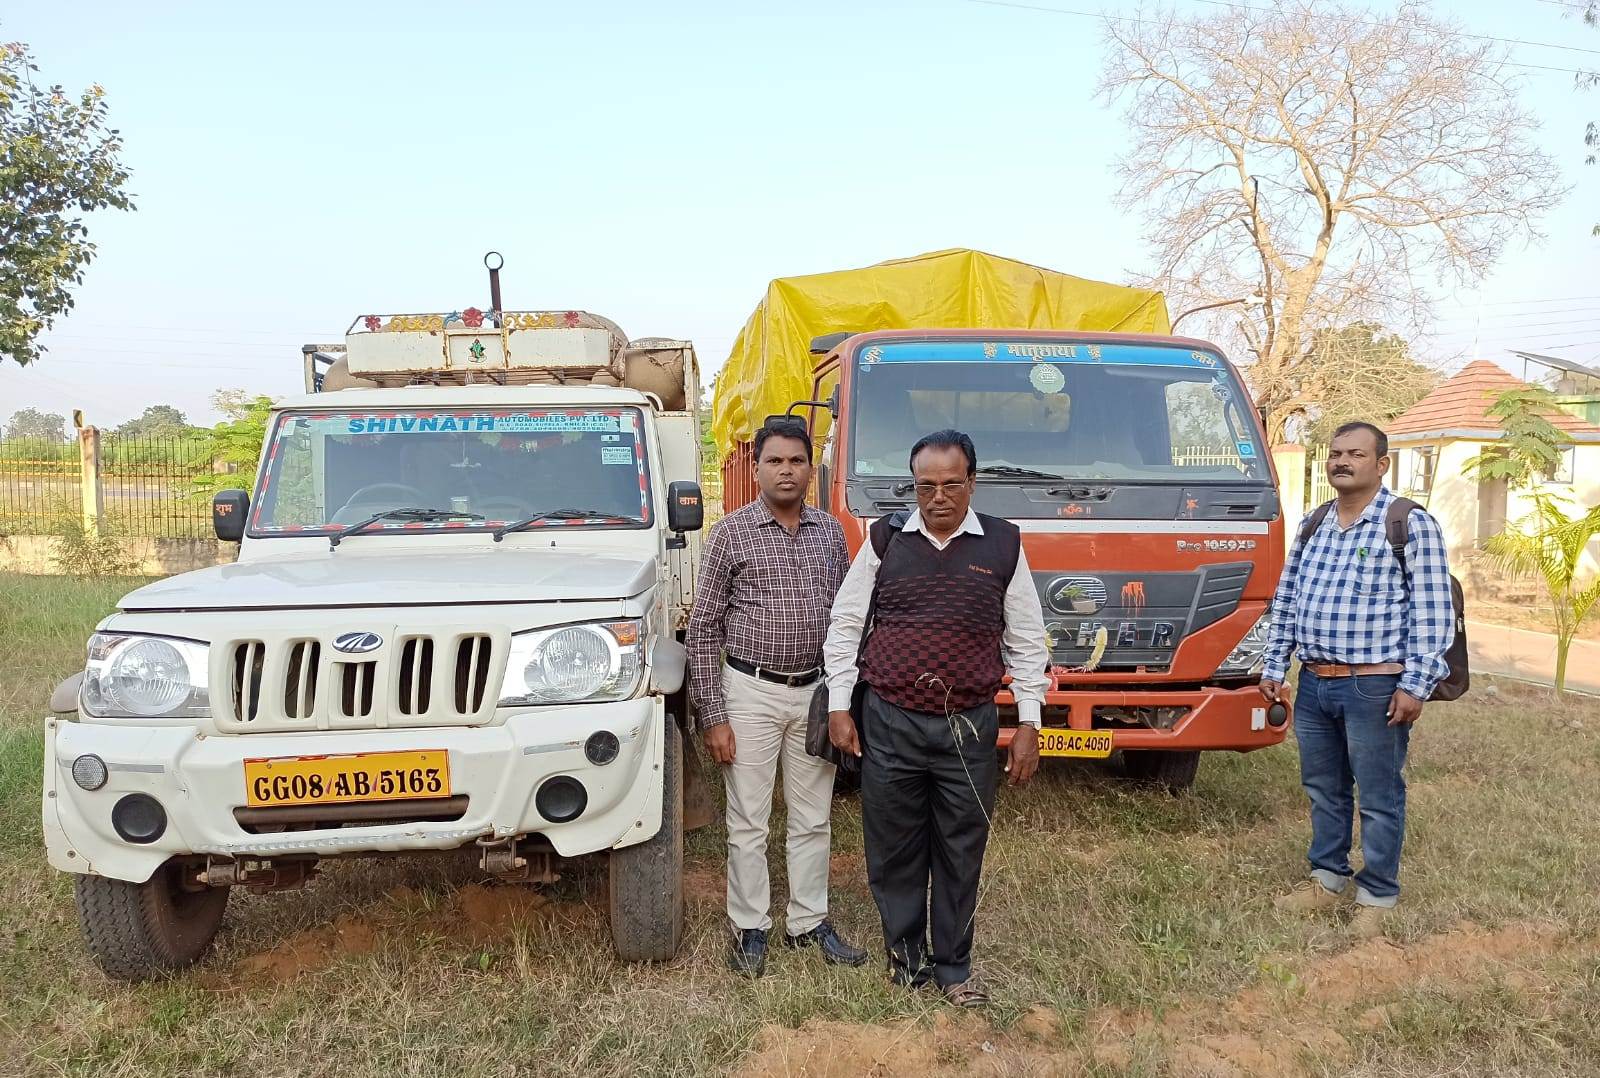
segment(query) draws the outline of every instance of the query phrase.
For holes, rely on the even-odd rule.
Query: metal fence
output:
[[[65,443],[29,439],[0,441],[0,535],[53,535],[90,522],[90,507],[98,505],[98,529],[107,535],[135,538],[201,538],[211,535],[209,492],[201,486],[201,478],[218,470],[206,431],[165,435],[121,435],[109,431],[98,436],[97,458],[92,440],[87,448],[76,441]],[[98,499],[84,496],[85,462],[98,486]]]
[[[73,521],[81,518],[81,459],[77,444],[35,439],[0,440],[0,534],[56,534]]]
[[[1230,467],[1242,470],[1242,461],[1236,451],[1221,449],[1214,446],[1173,447],[1172,455],[1173,463],[1178,466],[1189,467]]]
[[[197,487],[196,479],[214,470],[211,440],[203,434],[169,436],[119,435],[109,431],[102,436],[99,474],[103,515],[108,533],[135,537],[198,538],[212,535],[209,492]]]
[[[1326,469],[1329,449],[1325,446],[1318,446],[1310,448],[1306,455],[1309,478],[1309,491],[1308,506],[1313,508],[1333,499],[1337,496],[1329,482]]]

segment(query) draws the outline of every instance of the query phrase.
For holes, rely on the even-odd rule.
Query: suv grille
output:
[[[359,657],[333,651],[334,632],[322,639],[303,637],[235,639],[214,650],[213,684],[224,683],[226,692],[213,692],[218,727],[243,732],[408,726],[467,725],[487,720],[494,703],[497,651],[494,637],[484,633],[464,632],[436,635],[397,635],[391,644]]]

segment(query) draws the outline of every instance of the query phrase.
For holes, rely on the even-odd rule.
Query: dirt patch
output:
[[[1423,985],[1448,992],[1476,986],[1496,977],[1528,983],[1527,963],[1538,961],[1559,946],[1559,932],[1544,926],[1515,925],[1494,932],[1466,923],[1406,947],[1384,940],[1368,941],[1304,967],[1299,973],[1246,989],[1225,1005],[1189,1002],[1160,1018],[1110,1009],[1094,1013],[1088,1022],[1094,1059],[1108,1066],[1127,1066],[1136,1040],[1156,1040],[1180,1072],[1203,1078],[1294,1078],[1311,1073],[1305,1060],[1337,1065],[1349,1059],[1352,1047],[1336,1027],[1351,1024],[1363,1030],[1377,1030],[1388,1022],[1392,1007],[1376,1004],[1385,997]]]
[[[865,885],[866,877],[866,867],[864,855],[859,853],[837,853],[830,858],[830,882],[845,885]]]
[[[510,886],[493,887],[473,883],[455,893],[452,905],[456,915],[453,935],[463,935],[476,941],[503,934],[531,924],[548,915],[551,902],[547,896],[528,887]]]
[[[768,1025],[758,1035],[755,1051],[735,1073],[736,1078],[1009,1078],[1015,1076],[1077,1075],[1086,1072],[1085,1063],[1075,1055],[1032,1042],[1017,1033],[999,1033],[977,1015],[946,1011],[938,1014],[931,1026],[909,1019],[891,1023],[862,1025],[830,1021],[811,1021],[797,1029]]]
[[[1065,1044],[1057,1011],[1033,1007],[1009,1030],[999,1031],[980,1015],[941,1010],[932,1024],[914,1019],[864,1025],[827,1021],[809,1022],[797,1029],[765,1026],[737,1078],[1003,1078],[1014,1075],[1079,1075],[1096,1068],[1127,1069],[1140,1046],[1164,1059],[1174,1073],[1197,1078],[1298,1078],[1349,1062],[1354,1050],[1339,1028],[1380,1029],[1390,1020],[1394,1006],[1383,999],[1420,986],[1456,993],[1497,978],[1509,985],[1533,986],[1539,979],[1537,964],[1562,946],[1559,931],[1539,925],[1515,925],[1493,932],[1466,923],[1408,946],[1373,940],[1261,982],[1225,1002],[1193,1000],[1163,1014],[1106,1008],[1089,1015],[1083,1044]]]
[[[726,887],[725,876],[721,870],[698,865],[685,868],[683,886],[686,904],[692,909],[703,907],[720,908],[726,904]]]
[[[505,938],[553,915],[560,906],[545,894],[528,886],[472,884],[460,888],[432,910],[423,894],[403,885],[389,892],[384,902],[360,913],[339,915],[333,922],[296,933],[270,949],[241,959],[227,975],[209,979],[206,986],[218,989],[246,986],[282,985],[301,976],[322,971],[343,957],[371,953],[386,941],[413,942],[418,936],[430,934],[477,946]]]
[[[343,914],[331,924],[296,933],[270,950],[247,957],[238,963],[234,972],[239,981],[256,984],[265,983],[284,984],[303,974],[324,969],[342,956],[369,953],[377,948],[378,929],[363,917]]]

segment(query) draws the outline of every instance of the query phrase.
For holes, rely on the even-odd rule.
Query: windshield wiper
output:
[[[336,549],[342,540],[359,533],[382,521],[397,520],[408,522],[427,522],[458,519],[479,520],[484,519],[481,515],[440,509],[408,508],[397,508],[376,513],[353,525],[329,536],[330,551]]]
[[[1057,479],[1063,479],[1067,477],[1058,474],[1029,468],[996,464],[976,468],[977,474],[1016,478]]]
[[[495,543],[501,542],[506,535],[524,530],[539,522],[550,519],[558,519],[569,520],[574,519],[597,518],[609,520],[622,519],[637,523],[639,518],[631,517],[621,517],[616,514],[602,510],[564,507],[541,512],[495,529],[492,533]]]

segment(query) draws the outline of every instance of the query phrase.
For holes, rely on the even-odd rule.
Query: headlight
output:
[[[640,619],[576,624],[514,635],[498,706],[520,706],[627,699],[637,691],[644,665],[642,651],[644,628]]]
[[[1246,676],[1259,673],[1262,667],[1271,623],[1271,613],[1264,613],[1250,629],[1217,671],[1219,676]]]
[[[174,718],[205,717],[209,711],[208,676],[208,646],[192,641],[162,637],[107,633],[98,633],[91,637],[80,699],[85,714],[99,718]]]

